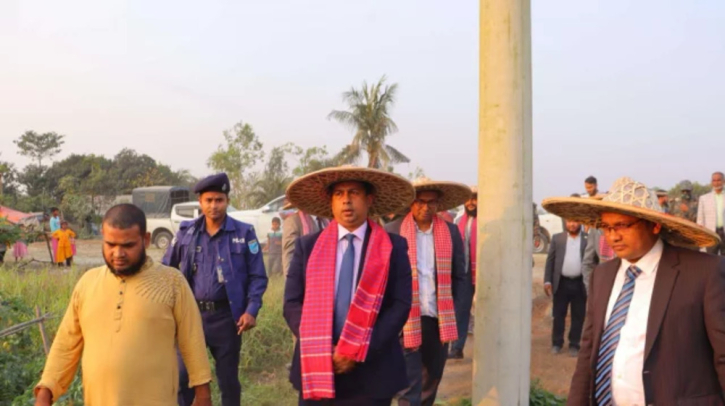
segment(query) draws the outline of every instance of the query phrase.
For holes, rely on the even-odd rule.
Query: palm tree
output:
[[[386,143],[386,138],[399,130],[390,116],[389,111],[394,104],[397,90],[397,84],[385,85],[386,78],[384,75],[377,83],[370,86],[365,81],[360,90],[353,88],[343,93],[343,99],[348,106],[348,110],[334,110],[328,115],[328,119],[332,119],[351,128],[354,132],[353,141],[339,153],[337,158],[343,163],[356,163],[364,150],[368,156],[368,167],[382,169],[388,168],[390,164],[405,163],[411,161],[404,154]]]

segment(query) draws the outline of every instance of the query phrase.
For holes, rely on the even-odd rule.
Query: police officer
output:
[[[181,269],[190,285],[201,312],[206,342],[215,361],[217,378],[221,393],[223,406],[239,406],[241,401],[241,387],[238,377],[242,333],[256,326],[256,319],[268,281],[258,240],[252,225],[232,219],[226,213],[229,202],[230,181],[224,172],[202,179],[193,189],[198,195],[202,214],[199,218],[181,223],[180,228],[172,244],[163,259],[164,264]],[[185,366],[180,362],[179,406],[192,406],[195,391],[189,388],[188,376]]]
[[[695,222],[696,222],[698,201],[692,197],[693,184],[687,180],[684,180],[678,185],[682,195],[669,204],[669,214],[678,217]]]

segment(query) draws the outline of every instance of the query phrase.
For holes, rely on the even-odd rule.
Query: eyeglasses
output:
[[[416,199],[412,202],[416,205],[421,206],[427,205],[426,206],[430,207],[434,207],[438,206],[439,202],[440,201],[436,200],[425,201],[418,199]]]
[[[634,225],[644,220],[640,219],[630,223],[617,223],[611,226],[606,224],[599,224],[598,227],[600,229],[605,233],[610,232],[615,232],[619,233],[630,228]]]

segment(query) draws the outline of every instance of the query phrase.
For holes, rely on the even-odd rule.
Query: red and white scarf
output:
[[[443,343],[454,341],[458,338],[455,315],[454,303],[452,295],[452,265],[453,247],[451,234],[446,222],[437,216],[433,216],[432,230],[434,242],[436,266],[437,286],[437,304],[440,338]],[[409,248],[408,254],[412,269],[412,282],[413,290],[411,312],[403,330],[405,348],[417,348],[422,344],[421,317],[417,263],[417,247],[416,240],[417,226],[411,214],[407,214],[401,225],[401,236],[407,240]]]
[[[477,217],[472,217],[469,245],[470,267],[473,285],[475,286],[476,282],[476,264],[477,254],[476,250],[477,244]],[[463,243],[466,244],[466,230],[469,218],[468,214],[464,213],[458,224],[459,230],[463,239]]]
[[[300,327],[300,343],[303,398],[314,400],[335,398],[334,376],[332,359],[334,298],[335,282],[336,256],[338,244],[338,223],[333,220],[320,235],[312,251],[306,269],[306,287]],[[336,348],[336,353],[345,356],[358,362],[364,362],[368,351],[372,331],[376,321],[388,280],[392,244],[388,235],[378,224],[368,220],[368,226],[371,230],[362,273]]]

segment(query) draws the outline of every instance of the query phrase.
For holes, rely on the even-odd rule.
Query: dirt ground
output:
[[[564,351],[558,355],[551,355],[551,331],[552,323],[551,310],[552,306],[551,299],[547,298],[543,289],[543,275],[546,256],[542,255],[535,255],[535,266],[533,271],[532,302],[532,337],[531,360],[531,380],[538,379],[543,388],[556,394],[566,396],[571,378],[576,364],[576,359],[571,357]],[[438,395],[439,400],[447,400],[459,398],[469,398],[472,392],[471,379],[472,374],[473,336],[469,336],[464,352],[464,360],[448,361]]]
[[[531,378],[539,380],[543,388],[559,395],[566,395],[577,359],[568,356],[565,351],[558,355],[550,354],[551,342],[550,336],[552,323],[551,312],[551,300],[545,296],[543,289],[543,279],[544,265],[546,256],[536,254],[535,259],[535,266],[533,270],[532,302],[532,338],[531,361]],[[465,359],[447,362],[446,368],[439,392],[439,400],[443,401],[458,398],[471,397],[471,388],[473,341],[476,337],[470,336],[465,348]],[[86,266],[101,265],[103,261],[101,253],[101,241],[78,241],[77,252],[75,258],[76,264]],[[48,252],[45,243],[35,243],[30,245],[29,250],[30,256],[39,261],[49,261]],[[146,253],[156,260],[160,260],[163,255],[162,251],[152,247]]]

